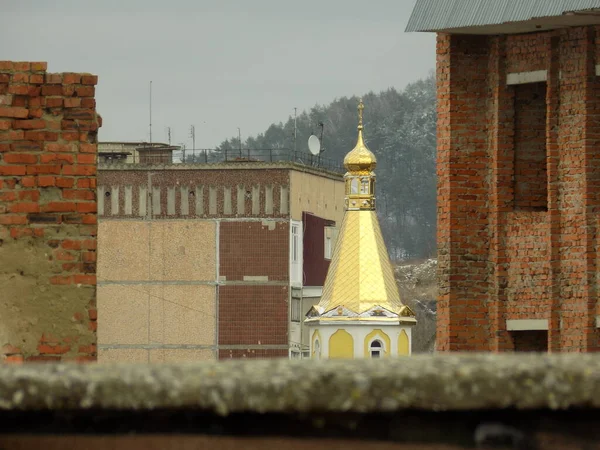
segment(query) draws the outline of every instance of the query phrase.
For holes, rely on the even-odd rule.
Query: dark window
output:
[[[514,209],[519,210],[525,210],[542,211],[547,210],[547,183],[546,116],[547,112],[546,103],[546,82],[539,83],[527,83],[514,86],[514,186]]]
[[[374,358],[378,358],[381,356],[382,352],[382,345],[380,341],[376,340],[371,343],[370,347],[371,357]]]
[[[510,332],[511,338],[512,338],[515,352],[548,352],[548,331],[544,330],[530,330],[528,331],[514,331]]]

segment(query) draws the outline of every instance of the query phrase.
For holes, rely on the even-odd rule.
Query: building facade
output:
[[[600,1],[493,3],[474,0],[454,1],[449,10],[435,0],[418,0],[407,31],[437,31],[438,135],[438,223],[439,295],[437,311],[437,350],[445,351],[600,351],[598,288],[598,212],[600,208],[600,76]]]
[[[339,240],[333,251],[332,261],[328,270],[320,302],[309,310],[305,323],[310,327],[310,354],[312,359],[359,358],[376,358],[411,354],[411,327],[416,323],[415,316],[408,306],[402,304],[390,260],[381,232],[376,212],[375,178],[376,157],[364,144],[362,115],[364,106],[361,100],[358,107],[359,113],[358,138],[355,148],[346,155],[344,162],[347,172],[344,177],[345,185],[344,216],[339,235]]]
[[[99,361],[163,361],[237,358],[308,357],[309,344],[302,318],[311,306],[319,301],[331,251],[343,214],[343,179],[341,174],[291,163],[240,162],[217,164],[178,164],[157,166],[116,164],[100,165],[98,179],[99,252],[98,259],[98,337]]]
[[[98,145],[98,164],[122,163],[133,164],[169,164],[173,162],[173,156],[174,152],[179,151],[181,147],[163,143],[133,142],[100,142]]]

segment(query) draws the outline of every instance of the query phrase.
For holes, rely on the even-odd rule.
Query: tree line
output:
[[[435,173],[436,137],[435,77],[433,73],[426,77],[408,85],[402,90],[390,89],[377,93],[370,92],[362,97],[365,105],[364,132],[366,144],[377,157],[377,210],[385,240],[392,259],[399,260],[430,257],[436,253],[436,177]],[[296,119],[296,147],[298,151],[308,153],[307,142],[311,134],[320,136],[323,129],[322,156],[330,160],[342,161],[346,153],[355,146],[357,133],[357,106],[359,97],[353,96],[336,99],[328,105],[316,105],[308,111],[301,112]],[[268,149],[280,156],[294,148],[294,117],[290,116],[285,122],[271,124],[264,133],[249,137],[241,143],[244,154],[245,149]],[[237,136],[222,142],[217,149],[218,153],[235,151],[241,147]]]

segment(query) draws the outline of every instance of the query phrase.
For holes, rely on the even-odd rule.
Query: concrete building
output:
[[[600,208],[600,18],[599,0],[495,2],[479,0],[418,0],[406,31],[437,31],[438,135],[438,215],[439,297],[437,311],[437,350],[446,351],[600,351],[598,288],[598,212]]]
[[[98,179],[98,214],[99,218],[98,253],[98,341],[99,361],[161,361],[239,358],[308,356],[309,340],[301,320],[312,305],[319,301],[337,231],[343,216],[343,179],[341,174],[292,162],[269,163],[257,161],[213,164],[138,165],[134,164],[100,165]]]
[[[136,163],[143,164],[168,164],[173,162],[173,153],[182,147],[161,143],[135,142],[100,142],[98,145],[98,164],[121,163],[125,163],[132,164]]]
[[[357,358],[376,358],[410,354],[411,344],[411,327],[416,323],[415,316],[408,306],[402,304],[390,260],[381,232],[376,212],[375,177],[376,158],[363,141],[363,104],[361,100],[358,107],[359,113],[358,138],[356,146],[345,156],[344,163],[347,170],[345,177],[345,212],[339,236],[339,241],[334,250],[331,264],[328,271],[320,302],[309,310],[305,323],[310,327],[310,353],[312,359]]]

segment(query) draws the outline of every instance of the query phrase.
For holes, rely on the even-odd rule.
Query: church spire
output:
[[[359,118],[357,142],[353,150],[348,153],[344,159],[344,164],[348,172],[345,174],[346,190],[346,210],[375,210],[375,175],[373,172],[377,163],[375,155],[369,150],[364,141],[363,136],[363,117],[364,105],[361,98],[358,107],[358,118]]]
[[[358,106],[358,138],[354,149],[345,156],[344,163],[348,171],[345,175],[345,190],[346,211],[325,282],[322,297],[318,307],[322,314],[332,311],[350,311],[349,320],[353,320],[373,309],[382,308],[397,318],[409,318],[414,321],[412,311],[406,306],[402,304],[392,268],[375,211],[375,177],[376,157],[367,147],[363,138],[363,117],[364,105],[361,99]]]

